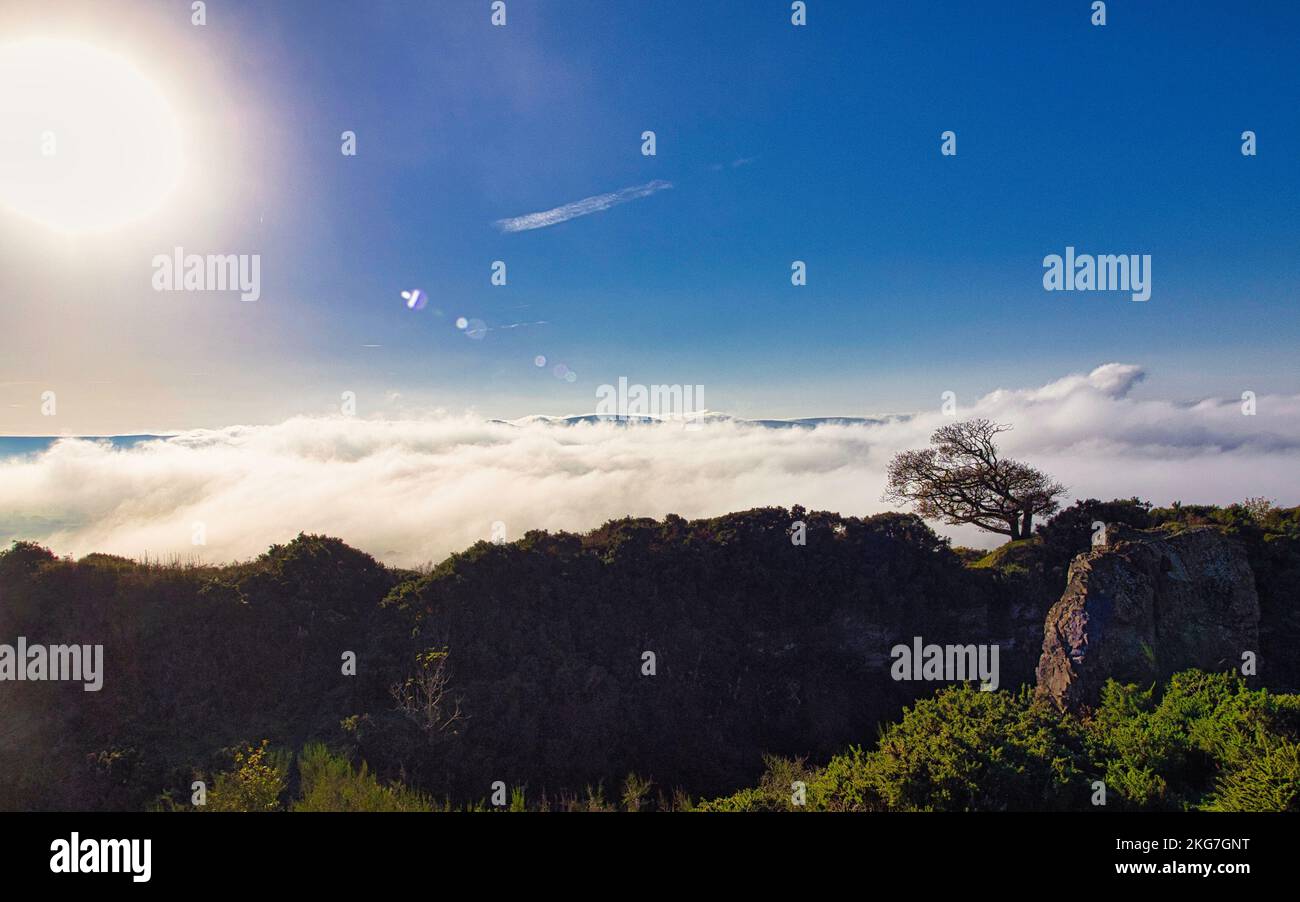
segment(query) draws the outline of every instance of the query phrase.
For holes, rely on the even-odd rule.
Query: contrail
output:
[[[615,206],[674,187],[670,181],[656,180],[648,183],[586,198],[548,210],[532,213],[517,217],[498,220],[494,223],[502,232],[516,232],[547,227],[579,217],[607,210]]]

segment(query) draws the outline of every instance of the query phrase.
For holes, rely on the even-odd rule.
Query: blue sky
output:
[[[21,24],[55,32],[73,20],[159,65],[221,145],[233,176],[210,174],[215,200],[179,226],[132,232],[134,254],[68,272],[67,252],[28,251],[6,287],[20,298],[0,320],[9,353],[0,381],[53,380],[82,386],[85,431],[135,431],[273,420],[299,412],[328,412],[343,389],[358,391],[364,412],[402,404],[470,408],[491,416],[591,411],[601,382],[705,384],[707,406],[751,417],[864,414],[933,407],[946,389],[971,398],[995,388],[1032,386],[1112,360],[1143,364],[1151,376],[1138,390],[1175,398],[1297,391],[1300,165],[1300,6],[1110,2],[1106,27],[1090,26],[1087,2],[809,3],[809,25],[792,27],[787,2],[601,2],[508,0],[508,26],[490,26],[487,2],[210,2],[206,27],[191,26],[182,3],[130,4],[134,35],[84,4],[29,8]],[[197,253],[261,253],[264,291],[257,305],[221,297],[164,306],[148,288],[148,259],[178,243]],[[1069,244],[1083,252],[1151,254],[1154,292],[1145,305],[1120,294],[1045,293],[1041,260]],[[494,222],[658,179],[674,188],[548,228],[503,235]],[[31,350],[73,329],[95,335],[94,349],[64,356]],[[134,373],[129,397],[83,387],[109,380],[124,359]],[[483,319],[491,330],[477,342],[454,328],[456,316]],[[407,311],[398,292],[418,286],[431,296],[426,310]],[[790,262],[807,261],[809,285],[790,285]],[[509,285],[489,285],[491,261],[507,262]],[[940,132],[956,131],[958,156],[940,155]],[[1258,133],[1259,155],[1242,156],[1240,133]],[[357,156],[339,153],[342,130],[357,132]],[[657,132],[657,156],[642,157],[640,134]],[[9,432],[39,431],[11,407]],[[551,375],[555,362],[579,373],[573,384]],[[77,308],[90,294],[113,302]]]

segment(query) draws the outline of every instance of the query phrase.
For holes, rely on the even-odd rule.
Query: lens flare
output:
[[[401,296],[404,300],[408,309],[415,310],[421,310],[426,306],[428,298],[426,293],[418,289],[413,289],[409,291],[402,291]]]

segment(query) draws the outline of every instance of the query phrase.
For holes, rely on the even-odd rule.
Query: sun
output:
[[[182,172],[181,140],[176,118],[164,94],[128,60],[87,43],[72,40],[34,38],[0,45],[0,206],[63,233],[102,232],[147,216],[164,202],[180,180]]]

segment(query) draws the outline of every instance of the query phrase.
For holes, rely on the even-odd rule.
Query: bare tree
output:
[[[952,524],[969,524],[1016,539],[1031,537],[1035,514],[1049,515],[1057,510],[1064,487],[1030,465],[1000,458],[994,437],[1012,428],[983,419],[948,424],[932,433],[931,448],[898,453],[888,466],[887,500],[913,504],[919,516]]]
[[[396,703],[398,709],[419,726],[422,731],[432,740],[439,734],[446,732],[463,719],[460,709],[460,697],[447,698],[448,686],[451,675],[447,650],[427,650],[418,657],[419,670],[415,675],[390,687],[390,693]]]

